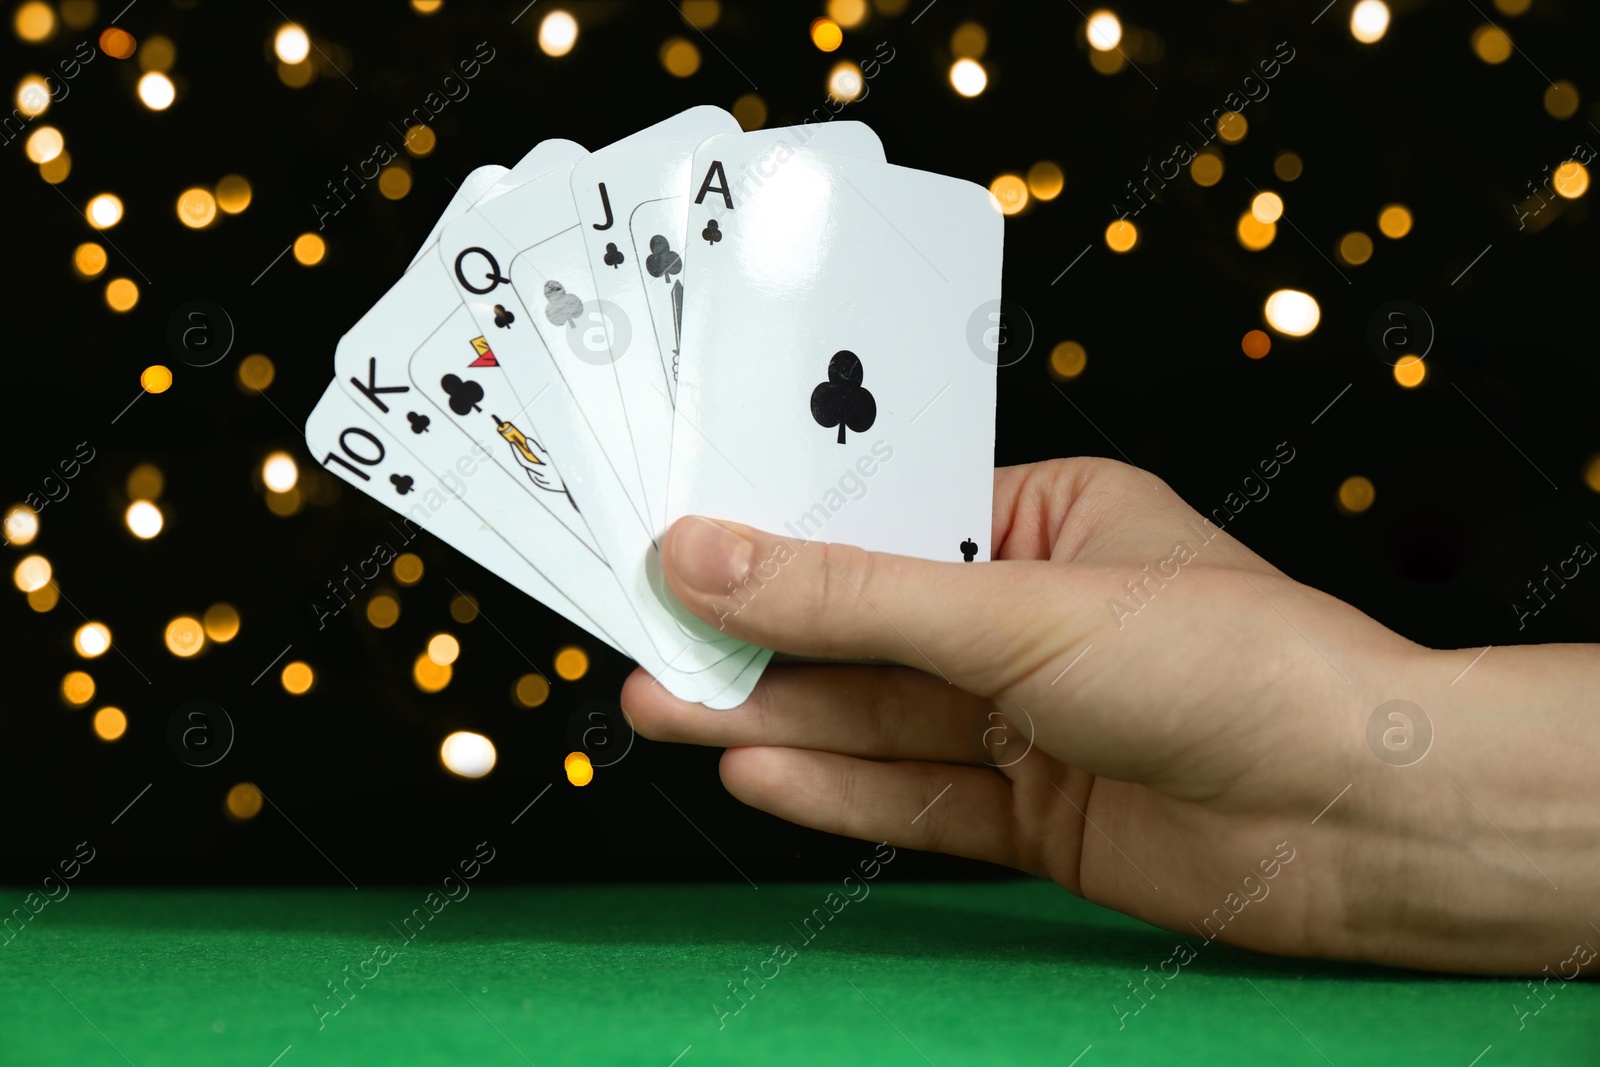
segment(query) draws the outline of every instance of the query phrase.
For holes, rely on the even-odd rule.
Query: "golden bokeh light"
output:
[[[441,666],[450,666],[456,661],[460,654],[460,645],[458,639],[448,633],[439,633],[431,637],[428,643],[426,653],[429,659]]]
[[[1135,247],[1138,241],[1138,232],[1136,227],[1133,223],[1126,220],[1118,220],[1108,224],[1104,235],[1107,246],[1114,252],[1123,253],[1130,251]]]
[[[1338,246],[1338,254],[1347,265],[1358,266],[1364,264],[1370,259],[1374,251],[1373,240],[1364,232],[1354,231],[1343,235]]]
[[[96,689],[95,683],[91,675],[86,672],[74,670],[64,676],[61,685],[61,697],[69,706],[78,707],[84,706],[93,699]]]
[[[25,595],[30,609],[37,613],[45,613],[53,609],[59,601],[58,588],[54,585],[48,585]]]
[[[478,617],[479,609],[477,599],[468,594],[459,594],[450,601],[449,612],[453,620],[462,624],[470,623]]]
[[[1264,358],[1271,350],[1271,338],[1266,332],[1258,329],[1252,329],[1245,334],[1241,341],[1241,349],[1246,356],[1254,361]]]
[[[1007,216],[1017,214],[1027,206],[1029,199],[1028,185],[1023,178],[1015,174],[1004,174],[994,179],[989,188],[990,193],[995,199],[1002,213]]]
[[[1109,76],[1117,74],[1127,67],[1128,61],[1124,52],[1120,48],[1112,51],[1091,50],[1088,54],[1090,65],[1098,73]]]
[[[1340,508],[1348,514],[1358,514],[1366,511],[1373,505],[1375,498],[1375,486],[1367,477],[1356,475],[1345,479],[1339,487],[1337,501]]]
[[[582,787],[591,783],[594,776],[593,766],[587,755],[580,751],[569,753],[564,760],[564,771],[569,782],[576,787]]]
[[[370,624],[378,629],[387,629],[396,624],[400,616],[400,603],[396,597],[383,593],[377,593],[369,600],[366,607],[366,616]]]
[[[175,101],[176,89],[171,79],[164,73],[157,71],[149,71],[140,78],[137,87],[137,93],[142,103],[151,110],[158,111],[166,110]]]
[[[255,783],[241,782],[230,788],[225,798],[225,809],[229,817],[238,821],[247,821],[258,815],[263,807],[263,795]]]
[[[414,11],[423,15],[431,15],[438,12],[442,8],[443,0],[411,0],[411,5]]]
[[[299,478],[298,466],[293,456],[286,452],[279,451],[269,454],[263,462],[261,472],[264,485],[270,492],[285,493],[294,488]]]
[[[873,0],[873,6],[877,12],[887,17],[893,17],[904,13],[909,4],[910,0]]]
[[[1600,455],[1596,455],[1590,460],[1585,469],[1584,476],[1585,483],[1593,492],[1600,493]]]
[[[384,168],[379,174],[378,185],[381,195],[390,200],[403,199],[411,190],[413,181],[410,169],[398,163]]]
[[[47,111],[51,102],[49,85],[42,76],[35,74],[28,74],[19,81],[15,95],[16,108],[21,115],[31,118],[39,116]]]
[[[1529,10],[1532,0],[1494,0],[1494,5],[1501,14],[1513,17],[1520,16]]]
[[[986,70],[978,61],[968,58],[963,58],[955,61],[949,69],[949,81],[957,93],[964,97],[973,98],[981,94],[987,86],[988,78]]]
[[[1391,16],[1388,6],[1381,0],[1360,0],[1352,11],[1350,19],[1350,31],[1357,41],[1368,44],[1374,43],[1383,38],[1388,30]]]
[[[851,61],[841,61],[831,69],[827,83],[828,92],[836,99],[847,102],[859,99],[865,90],[865,79],[860,67]]]
[[[1589,186],[1589,176],[1585,167],[1575,160],[1569,160],[1557,167],[1552,176],[1552,183],[1557,194],[1564,198],[1573,199],[1583,196]]]
[[[583,649],[576,646],[567,646],[557,651],[554,661],[555,671],[560,678],[567,681],[575,681],[583,678],[589,668],[589,656]]]
[[[810,24],[809,35],[814,46],[824,52],[833,52],[843,44],[843,31],[839,24],[826,17],[818,17]]]
[[[150,463],[141,463],[131,470],[125,482],[125,491],[130,500],[158,500],[164,489],[164,475],[160,468]]]
[[[92,724],[95,734],[102,740],[110,742],[120,739],[127,730],[127,717],[121,709],[110,706],[99,709],[94,715]]]
[[[176,56],[176,48],[171,39],[161,35],[155,35],[146,40],[138,52],[140,67],[146,71],[169,72],[174,64]]]
[[[162,365],[154,364],[141,371],[140,381],[141,387],[147,392],[153,394],[159,394],[168,390],[173,383],[173,375],[170,369]]]
[[[181,658],[189,658],[203,650],[205,643],[205,628],[199,619],[185,615],[172,619],[166,628],[164,638],[167,649],[174,655]]]
[[[1304,292],[1290,289],[1280,289],[1270,295],[1264,305],[1264,315],[1268,326],[1274,330],[1289,337],[1303,337],[1313,333],[1320,321],[1320,307],[1312,296]]]
[[[545,703],[550,693],[550,686],[547,678],[537,674],[528,674],[520,677],[514,688],[514,696],[517,702],[527,708],[537,707]]]
[[[71,153],[63,150],[59,155],[47,162],[39,165],[39,173],[42,179],[48,183],[54,185],[62,184],[70,174],[72,165]]]
[[[5,538],[13,545],[22,546],[28,545],[37,537],[40,527],[38,513],[28,504],[16,504],[7,510],[3,525]]]
[[[220,602],[210,606],[202,616],[202,624],[207,638],[220,644],[228,643],[238,635],[241,625],[241,619],[237,610],[232,605]]]
[[[45,125],[37,127],[28,137],[24,144],[24,153],[30,161],[37,164],[44,164],[58,157],[64,149],[65,145],[64,137],[57,128]]]
[[[745,132],[759,129],[765,124],[768,114],[768,109],[764,100],[759,94],[752,92],[741,95],[732,105],[731,112]]]
[[[683,0],[679,5],[679,11],[683,18],[696,28],[704,30],[714,27],[721,17],[721,5],[719,0]]]
[[[1278,153],[1274,160],[1274,173],[1281,181],[1290,182],[1297,180],[1303,172],[1303,162],[1300,156],[1291,150]]]
[[[96,0],[61,0],[58,6],[62,22],[69,28],[80,30],[89,28],[98,17],[98,5]]]
[[[128,278],[120,277],[112,279],[107,283],[104,296],[107,304],[114,312],[125,313],[137,305],[139,298],[139,289],[136,283]]]
[[[1393,368],[1393,374],[1397,383],[1404,388],[1414,388],[1422,384],[1426,376],[1426,367],[1424,361],[1417,356],[1408,354],[1401,357]]]
[[[1081,375],[1086,367],[1087,359],[1085,347],[1076,341],[1067,340],[1057,343],[1052,349],[1049,362],[1050,372],[1059,379],[1070,380]]]
[[[1380,212],[1378,219],[1378,228],[1387,237],[1394,239],[1404,238],[1411,230],[1413,225],[1413,217],[1408,208],[1399,204],[1392,204],[1384,207]]]
[[[136,38],[129,32],[121,28],[113,26],[103,30],[98,39],[100,50],[113,59],[124,60],[132,56],[138,47]]]
[[[1489,24],[1482,24],[1474,30],[1471,37],[1471,47],[1478,58],[1486,64],[1497,65],[1506,61],[1512,54],[1512,41],[1499,27]]]
[[[19,591],[29,593],[44,587],[50,583],[53,572],[52,567],[47,558],[41,555],[34,554],[25,557],[18,562],[14,569],[13,576],[14,583]]]
[[[293,244],[293,254],[296,261],[305,266],[313,266],[319,264],[324,259],[326,252],[326,245],[322,238],[316,234],[308,232],[297,237]]]
[[[540,24],[537,37],[540,49],[547,55],[554,57],[565,56],[573,50],[578,36],[578,23],[571,14],[563,10],[555,10],[545,15]]]
[[[1216,125],[1216,134],[1225,142],[1232,144],[1243,140],[1248,132],[1248,121],[1242,113],[1229,111],[1219,116]]]
[[[1276,238],[1276,225],[1272,222],[1263,222],[1249,210],[1240,215],[1236,225],[1236,236],[1241,246],[1250,251],[1260,251],[1270,246]]]
[[[1252,200],[1250,210],[1255,219],[1264,224],[1276,223],[1283,215],[1284,205],[1280,196],[1274,192],[1264,191],[1257,194]]]
[[[105,653],[112,646],[112,638],[110,630],[105,624],[98,622],[87,622],[78,628],[74,635],[73,641],[74,649],[79,656],[88,659],[93,659]]]
[[[304,498],[298,488],[294,488],[284,493],[266,493],[263,500],[269,511],[278,516],[284,518],[291,517],[300,511],[304,502]]]
[[[1575,85],[1570,81],[1563,79],[1548,86],[1544,91],[1543,102],[1546,112],[1553,118],[1564,120],[1572,117],[1577,111],[1580,101],[1580,95]]]
[[[828,0],[826,7],[827,15],[845,29],[855,28],[866,19],[868,12],[867,0]]]
[[[1027,185],[1029,193],[1033,198],[1046,202],[1053,200],[1060,195],[1064,188],[1064,175],[1060,166],[1052,161],[1041,161],[1034,164],[1027,173]]]
[[[56,15],[50,4],[34,0],[30,0],[17,8],[14,17],[14,29],[17,36],[22,40],[29,43],[40,43],[50,38],[56,30]]]
[[[950,50],[956,58],[980,59],[988,49],[988,35],[984,27],[978,23],[969,21],[961,24],[953,31],[950,40]]]
[[[1207,150],[1199,153],[1190,164],[1190,176],[1195,183],[1203,187],[1210,187],[1220,181],[1224,172],[1224,162],[1220,153]]]
[[[413,553],[403,553],[395,559],[392,565],[392,569],[395,580],[404,587],[414,585],[422,579],[424,572],[424,565],[420,557]]]
[[[262,354],[252,354],[245,357],[240,363],[237,370],[237,381],[242,388],[255,391],[263,391],[270,386],[275,377],[275,366],[270,358]]]
[[[426,694],[438,693],[448,686],[453,676],[453,669],[450,665],[437,663],[429,657],[426,652],[416,658],[413,665],[413,681],[417,688]]]
[[[302,661],[293,661],[285,666],[280,673],[280,682],[285,691],[292,695],[304,695],[314,686],[315,674],[310,665]]]
[[[108,259],[105,249],[96,242],[85,242],[75,248],[73,258],[74,270],[80,278],[89,279],[99,275],[106,267]]]
[[[496,764],[497,756],[494,744],[484,735],[469,731],[456,731],[446,737],[440,745],[440,761],[447,771],[459,777],[467,779],[479,779],[490,773]]]
[[[118,224],[123,216],[123,205],[120,198],[110,193],[103,193],[95,196],[88,202],[85,213],[87,219],[91,226],[97,229],[107,229]]]
[[[177,203],[177,214],[181,223],[190,229],[203,229],[209,226],[216,220],[218,208],[217,202],[210,190],[194,186],[180,194]]]
[[[423,158],[431,154],[437,146],[437,137],[433,130],[425,125],[413,125],[407,129],[404,143],[407,152],[415,158]]]
[[[283,84],[291,88],[303,88],[312,83],[316,75],[315,65],[309,62],[290,64],[279,62],[277,66],[277,73],[280,80]]]
[[[158,506],[147,500],[137,500],[130,504],[125,513],[125,522],[130,532],[139,540],[150,540],[159,535],[164,525],[164,516]]]
[[[1091,47],[1098,51],[1111,51],[1116,49],[1122,38],[1123,31],[1120,21],[1115,14],[1108,10],[1099,10],[1089,15],[1086,24],[1086,38]]]
[[[671,75],[678,78],[688,78],[699,70],[701,63],[699,48],[687,38],[675,36],[667,39],[662,45],[658,54],[661,65]]]
[[[311,45],[309,37],[305,31],[297,25],[288,22],[278,29],[274,38],[274,50],[277,57],[281,62],[293,65],[305,61],[309,56]]]

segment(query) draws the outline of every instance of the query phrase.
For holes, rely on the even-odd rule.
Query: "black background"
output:
[[[393,630],[373,630],[357,604],[319,632],[309,604],[325,583],[391,535],[386,511],[354,491],[285,520],[265,508],[256,470],[269,450],[288,449],[310,469],[299,427],[331,376],[334,343],[397,278],[465,173],[485,163],[511,164],[541,138],[569,137],[593,149],[696,103],[726,106],[756,85],[776,126],[822,106],[828,69],[888,41],[896,55],[844,115],[873,125],[893,162],[982,182],[1053,159],[1067,172],[1065,194],[1007,220],[1005,290],[1038,331],[1029,355],[1000,372],[997,464],[1102,454],[1151,468],[1207,513],[1284,440],[1298,456],[1229,530],[1293,576],[1350,601],[1410,638],[1437,647],[1595,639],[1600,575],[1587,570],[1520,632],[1510,603],[1581,540],[1600,547],[1600,501],[1582,475],[1600,445],[1594,330],[1594,195],[1553,206],[1548,226],[1519,232],[1513,203],[1578,144],[1600,145],[1590,4],[1536,0],[1529,15],[1506,20],[1485,1],[1396,2],[1390,33],[1374,47],[1351,39],[1348,0],[1278,3],[1177,0],[1116,5],[1125,25],[1160,36],[1163,57],[1106,77],[1088,65],[1081,13],[1070,4],[946,0],[871,19],[826,56],[806,36],[820,3],[727,3],[707,42],[666,2],[569,2],[582,30],[574,52],[552,60],[533,43],[544,3],[512,25],[520,4],[448,2],[430,18],[399,4],[142,3],[118,25],[177,43],[178,103],[154,114],[136,100],[137,59],[95,58],[40,120],[65,132],[73,173],[47,186],[14,140],[0,162],[6,216],[4,506],[20,501],[85,439],[97,450],[66,499],[45,508],[39,540],[65,596],[52,612],[35,615],[14,588],[0,596],[4,876],[31,882],[85,838],[99,849],[94,878],[130,882],[375,882],[424,878],[491,837],[501,875],[530,880],[738,879],[831,877],[861,846],[780,823],[731,800],[716,779],[717,752],[643,742],[581,790],[562,778],[570,722],[589,701],[613,702],[630,664],[426,534],[413,543],[428,567]],[[1180,177],[1137,217],[1140,247],[1117,256],[1101,238],[1125,182],[1164,157],[1282,41],[1294,50],[1212,189]],[[313,269],[274,256],[314,223],[324,183],[396,137],[391,127],[485,40],[496,56],[434,123],[438,149],[412,164],[414,190],[394,203],[370,187],[327,224],[328,258]],[[1423,388],[1403,391],[1364,340],[1369,316],[1394,298],[1424,306],[1438,329]],[[231,356],[210,369],[187,368],[165,351],[168,315],[191,298],[224,306],[239,332]],[[213,768],[186,767],[166,746],[165,721],[192,697],[224,706],[240,731],[232,752]],[[1287,285],[1316,295],[1321,327],[1253,362],[1238,347],[1270,291]],[[173,209],[179,191],[238,172],[254,186],[250,209],[202,233],[182,228]],[[118,648],[88,665],[100,688],[89,709],[65,710],[58,695],[80,613],[110,624]],[[278,81],[270,39],[288,15],[346,62],[299,91]],[[165,651],[165,622],[219,600],[240,608],[240,637],[188,661]],[[106,275],[80,283],[71,270],[72,247],[95,236],[77,210],[107,189],[127,205]],[[531,711],[511,701],[513,681],[569,643],[591,651],[592,670]],[[142,461],[164,470],[166,531],[147,544],[124,529],[124,479]],[[94,27],[25,46],[5,29],[5,91],[96,37],[119,4],[104,4]],[[950,32],[969,18],[987,27],[989,90],[969,101],[949,89]],[[1283,192],[1292,222],[1263,253],[1242,250],[1232,231],[1253,184]],[[480,782],[452,780],[438,767],[438,740],[460,727],[493,737],[500,765]],[[444,693],[424,696],[410,681],[410,663],[436,629],[458,633],[465,650]],[[288,644],[319,673],[313,693],[290,698],[263,668]],[[1491,68],[1468,47],[1486,12],[1509,30],[1520,52]],[[238,781],[255,781],[274,804],[245,824],[224,817],[223,796]],[[703,66],[688,80],[668,76],[656,55],[671,34],[699,44]],[[256,351],[274,359],[278,378],[262,397],[235,386],[237,360]],[[1087,372],[1059,384],[1047,372],[1050,347],[1065,338],[1087,347]],[[1541,102],[1548,78],[1574,80],[1585,99],[1571,120],[1551,119]],[[1356,517],[1335,508],[1338,484],[1355,473],[1376,483],[1376,506]],[[914,857],[902,875],[985,878],[990,869],[939,857]],[[516,646],[484,623],[450,622],[451,582],[471,592]],[[1333,266],[1339,235],[1360,228],[1379,245],[1364,267]],[[1376,235],[1377,210],[1395,200],[1413,209],[1416,228],[1400,242]],[[171,364],[177,383],[110,422],[137,393],[140,369]],[[107,745],[88,726],[93,709],[109,702],[129,713],[128,735]],[[105,279],[139,280],[142,300],[125,316],[106,309]],[[1298,182],[1276,181],[1271,160],[1290,148],[1306,161]],[[555,786],[512,828],[508,822],[551,782]]]

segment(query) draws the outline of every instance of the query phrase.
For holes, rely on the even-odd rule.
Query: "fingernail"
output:
[[[668,547],[668,564],[681,583],[702,594],[721,595],[726,594],[730,582],[736,585],[749,573],[754,553],[753,543],[726,527],[710,520],[698,517],[690,517],[680,521],[673,529]]]

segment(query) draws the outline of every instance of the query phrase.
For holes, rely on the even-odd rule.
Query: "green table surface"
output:
[[[412,889],[79,889],[45,908],[0,948],[0,1064],[137,1065],[189,1064],[300,1067],[316,1064],[634,1064],[688,1067],[715,1064],[1068,1064],[1476,1065],[1600,1063],[1600,995],[1591,981],[1551,982],[1540,997],[1521,980],[1450,977],[1264,957],[1187,937],[1196,957],[1162,986],[1154,979],[1137,1014],[1127,984],[1161,970],[1179,938],[1037,882],[955,885],[886,884],[880,879],[864,897],[828,913],[825,899],[839,884],[552,887],[479,887],[433,914],[424,907],[427,885]],[[430,919],[403,938],[396,928],[417,907]],[[794,929],[818,907],[831,916],[825,925],[813,918],[809,943]],[[317,1012],[340,1006],[327,987],[338,980],[348,992],[337,1015]],[[732,1000],[727,982],[747,979],[747,1001]],[[794,953],[782,963],[768,962],[780,941]],[[369,962],[380,944],[395,954],[386,964]],[[27,888],[4,891],[20,902]]]

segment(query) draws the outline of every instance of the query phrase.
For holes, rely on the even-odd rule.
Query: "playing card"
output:
[[[694,173],[748,179],[699,187],[689,209],[715,222],[722,239],[688,257],[679,389],[671,458],[668,518],[695,513],[736,520],[779,532],[939,560],[988,559],[990,552],[995,383],[1003,226],[999,207],[987,190],[973,183],[837,154],[723,137],[704,143],[695,155]]]
[[[408,270],[436,244],[445,226],[460,216],[512,172],[507,168],[496,165],[487,165],[475,169],[463,180],[417,252],[408,265]]]

